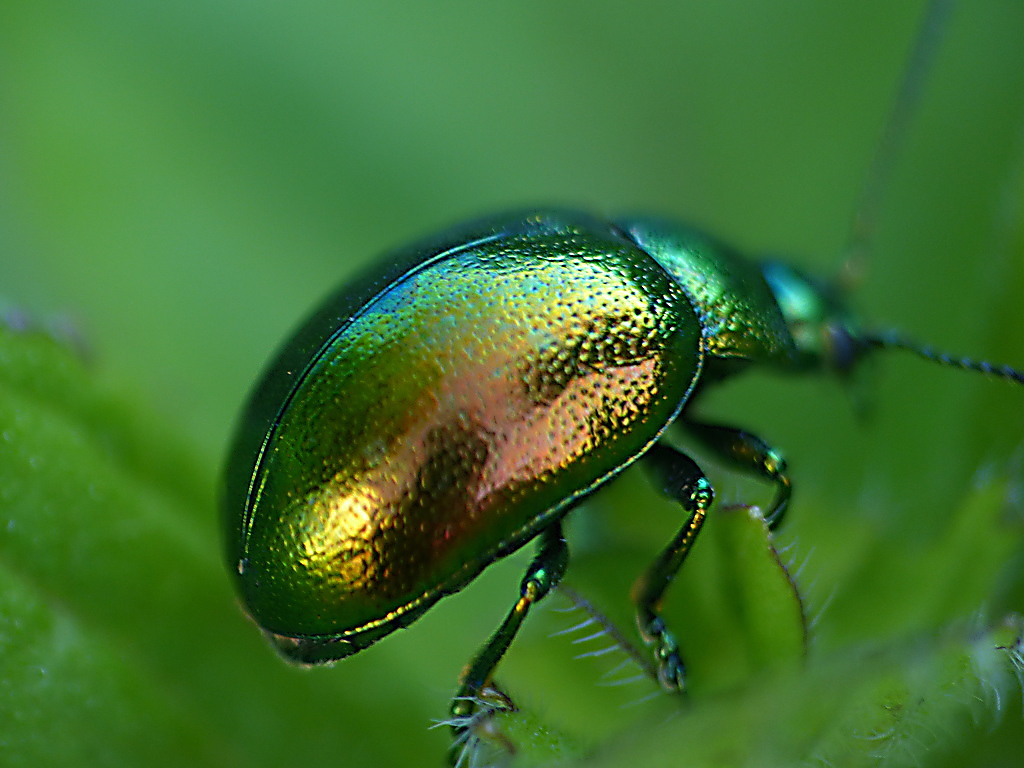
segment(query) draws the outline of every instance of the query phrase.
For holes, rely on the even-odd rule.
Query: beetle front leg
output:
[[[770,529],[774,530],[781,524],[791,498],[791,482],[786,470],[786,463],[782,455],[760,438],[738,428],[687,421],[681,423],[682,428],[715,455],[742,471],[756,474],[776,485],[776,495],[764,518]]]
[[[664,688],[683,691],[685,671],[675,637],[666,627],[659,611],[665,591],[676,575],[702,526],[713,499],[713,490],[710,483],[695,462],[680,452],[666,445],[655,444],[642,459],[654,475],[660,492],[683,505],[689,516],[674,538],[645,573],[638,579],[633,588],[633,599],[637,607],[637,619],[640,631],[646,642],[653,645],[659,680]]]
[[[465,732],[473,725],[472,717],[480,701],[481,693],[519,629],[531,606],[546,596],[564,575],[568,562],[568,550],[560,521],[541,531],[538,551],[521,582],[520,597],[499,627],[462,673],[458,690],[450,709],[454,741],[450,756],[451,764],[458,764]]]

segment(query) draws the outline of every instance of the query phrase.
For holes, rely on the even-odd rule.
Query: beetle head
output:
[[[979,373],[1024,385],[1024,371],[1008,366],[949,354],[909,339],[897,330],[864,330],[856,323],[844,300],[846,291],[837,286],[818,280],[780,262],[768,261],[763,265],[763,273],[779,307],[794,342],[796,365],[803,368],[819,368],[833,371],[848,382],[858,363],[872,350],[902,350],[943,366]]]
[[[819,368],[833,371],[843,378],[848,378],[859,361],[871,347],[862,335],[844,301],[842,292],[834,287],[780,262],[770,261],[764,264],[763,273],[778,305],[795,344],[797,365],[808,368]]]

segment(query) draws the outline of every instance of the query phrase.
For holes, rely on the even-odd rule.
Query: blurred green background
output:
[[[231,424],[259,367],[284,336],[330,288],[383,251],[472,216],[512,207],[551,202],[601,213],[657,212],[700,224],[751,253],[785,253],[793,263],[828,274],[837,267],[877,141],[889,112],[924,6],[908,2],[574,2],[516,3],[301,2],[10,2],[0,10],[0,300],[42,318],[67,317],[89,346],[96,375],[169,424],[198,466],[199,506],[188,515],[204,564],[217,556],[213,484]],[[1000,472],[1021,449],[1024,417],[1020,390],[893,355],[873,367],[869,380],[870,418],[858,422],[847,393],[833,382],[754,374],[711,393],[703,412],[761,434],[788,454],[797,494],[782,540],[793,545],[812,608],[829,604],[815,635],[824,650],[920,631],[942,621],[907,614],[900,567],[939,536],[980,474]],[[1017,0],[981,0],[954,8],[884,199],[870,269],[856,299],[864,315],[956,352],[1024,366],[1024,6]],[[522,562],[506,564],[416,627],[333,670],[292,679],[233,612],[224,637],[246,645],[219,690],[229,709],[236,681],[250,674],[253,691],[294,684],[289,697],[338,690],[318,723],[305,720],[303,756],[336,755],[334,738],[347,745],[337,764],[384,764],[444,747],[444,733],[424,731],[429,717],[442,715],[460,665],[505,612]],[[674,509],[647,518],[632,512],[640,483],[630,477],[591,505],[593,521],[576,523],[581,571],[644,562],[613,548],[623,538],[649,554],[673,531]],[[1011,709],[993,735],[986,715],[949,760],[1024,749],[1020,716]],[[257,731],[268,744],[282,728],[272,699],[239,704],[249,721],[217,747],[225,765],[247,762],[241,742]],[[954,607],[965,616],[1024,610],[1020,551],[998,578],[984,603]],[[530,667],[559,668],[572,654],[536,633],[508,670],[528,680]],[[710,467],[722,499],[764,501],[765,490]],[[185,617],[168,616],[164,634],[187,636],[198,659],[207,641]],[[232,612],[226,577],[199,582]],[[270,763],[291,749],[249,746]],[[627,575],[605,598],[625,605]],[[354,699],[362,709],[351,723],[342,714]],[[231,729],[213,717],[209,730]]]

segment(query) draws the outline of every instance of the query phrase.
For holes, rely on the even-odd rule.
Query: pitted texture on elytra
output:
[[[508,237],[450,252],[387,287],[331,340],[296,390],[268,440],[256,482],[244,555],[243,590],[255,618],[267,629],[286,635],[334,635],[406,620],[441,595],[459,588],[499,555],[522,544],[574,500],[630,462],[659,434],[685,400],[702,365],[700,325],[684,293],[658,264],[623,240],[568,230]]]

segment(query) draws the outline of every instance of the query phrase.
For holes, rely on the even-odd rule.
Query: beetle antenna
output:
[[[956,357],[910,340],[897,331],[886,330],[879,332],[866,334],[859,340],[869,348],[880,349],[898,349],[910,352],[920,357],[937,363],[941,365],[980,373],[994,377],[1009,380],[1024,385],[1024,372],[1009,366],[995,364],[985,361],[979,361],[965,357]]]
[[[896,97],[876,148],[852,223],[837,284],[841,292],[849,294],[862,282],[873,243],[881,206],[898,154],[905,142],[910,120],[919,103],[924,84],[931,69],[941,35],[954,0],[932,0],[926,11]]]

